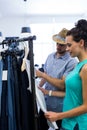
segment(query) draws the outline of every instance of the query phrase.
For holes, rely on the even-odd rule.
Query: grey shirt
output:
[[[73,69],[77,63],[78,62],[75,58],[71,58],[70,54],[67,52],[63,56],[59,57],[56,56],[56,52],[54,53],[53,53],[48,56],[46,61],[44,67],[45,72],[50,76],[60,79],[64,76],[66,77]],[[45,97],[47,108],[47,110],[58,112],[62,111],[63,99],[64,98],[59,97],[46,95]],[[56,91],[54,90],[58,91],[62,91],[56,87],[55,87],[49,83],[47,82],[45,83],[45,87],[47,90],[51,90]]]

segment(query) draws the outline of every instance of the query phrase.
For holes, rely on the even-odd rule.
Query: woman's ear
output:
[[[84,45],[84,40],[82,38],[80,41],[80,46],[83,47]]]

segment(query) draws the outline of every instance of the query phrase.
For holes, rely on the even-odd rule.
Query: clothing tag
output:
[[[7,70],[3,70],[2,75],[2,81],[6,81],[7,79]]]

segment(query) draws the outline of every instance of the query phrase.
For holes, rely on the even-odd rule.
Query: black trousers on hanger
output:
[[[7,81],[2,81],[2,88],[1,101],[1,111],[0,124],[0,130],[8,130],[8,119],[7,112],[5,111],[7,111],[6,107],[7,103],[6,104],[7,100]],[[3,59],[3,71],[6,70],[7,70],[7,59]]]
[[[48,123],[47,125],[47,120],[44,115],[44,113],[40,110],[39,114],[39,118],[40,130],[48,130],[49,128]],[[55,122],[58,124],[58,129],[55,130],[60,130],[61,126],[61,124],[62,120],[59,120]]]

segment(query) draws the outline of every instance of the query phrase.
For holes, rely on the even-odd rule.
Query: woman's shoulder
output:
[[[86,73],[87,69],[87,63],[83,65],[82,70],[83,71],[85,71]]]
[[[87,63],[83,65],[81,71],[80,72],[80,76],[86,76],[87,78]]]

